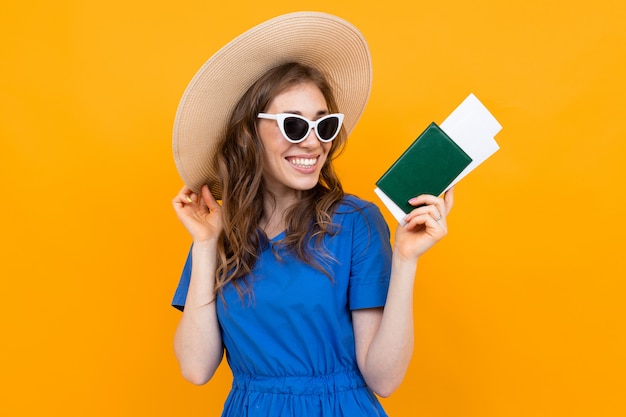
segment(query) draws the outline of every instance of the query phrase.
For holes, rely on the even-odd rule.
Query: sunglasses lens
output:
[[[317,126],[317,131],[319,135],[322,140],[329,140],[335,136],[339,128],[339,118],[335,116],[331,116],[326,118],[320,122]]]
[[[307,134],[309,130],[309,126],[307,122],[299,118],[293,117],[286,117],[283,124],[285,134],[292,140],[297,141],[303,139]]]

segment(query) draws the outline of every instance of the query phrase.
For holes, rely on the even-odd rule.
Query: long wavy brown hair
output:
[[[258,227],[263,214],[263,199],[266,194],[263,181],[264,164],[262,143],[257,132],[257,114],[264,111],[277,95],[298,84],[312,81],[321,91],[331,114],[339,111],[332,92],[332,88],[324,74],[315,68],[296,63],[287,63],[270,70],[254,83],[240,99],[232,113],[218,157],[218,162],[222,183],[223,231],[219,239],[215,290],[221,295],[225,285],[232,282],[241,297],[252,290],[250,283],[244,279],[252,272],[259,253],[270,241]],[[319,182],[314,188],[302,192],[300,200],[286,212],[286,234],[279,244],[289,250],[304,262],[327,274],[324,267],[334,260],[322,247],[323,237],[336,231],[332,222],[332,213],[345,194],[331,162],[341,153],[346,139],[344,127],[333,142],[326,162],[321,171]],[[309,242],[315,243],[311,248]]]

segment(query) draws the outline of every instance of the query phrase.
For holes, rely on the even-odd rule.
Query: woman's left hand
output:
[[[445,193],[443,198],[439,198],[431,195],[421,195],[410,200],[410,204],[416,207],[405,218],[405,224],[398,226],[395,237],[394,252],[404,259],[412,260],[416,260],[437,242],[447,234],[447,225],[446,218],[450,211],[453,205],[453,188]]]

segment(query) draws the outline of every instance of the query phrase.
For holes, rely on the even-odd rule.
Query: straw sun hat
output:
[[[284,63],[296,62],[317,68],[324,73],[333,87],[336,100],[340,111],[345,114],[344,125],[348,133],[353,129],[364,108],[370,93],[372,76],[370,55],[366,41],[357,28],[345,20],[332,15],[316,12],[297,12],[278,16],[254,27],[232,40],[213,55],[197,72],[187,87],[178,107],[173,130],[173,151],[177,168],[185,184],[196,193],[207,183],[216,199],[221,199],[221,188],[215,156],[220,143],[224,138],[226,126],[233,108],[241,97],[256,80],[267,71]]]

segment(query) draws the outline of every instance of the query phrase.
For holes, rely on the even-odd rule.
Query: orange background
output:
[[[375,2],[370,7],[359,1],[272,2],[148,1],[4,1],[0,22],[0,153],[2,320],[0,414],[8,416],[61,415],[74,416],[219,415],[231,378],[226,365],[210,383],[198,388],[182,380],[172,350],[172,336],[180,314],[169,306],[190,242],[169,204],[181,185],[172,160],[170,137],[176,105],[189,79],[211,54],[240,32],[275,15],[298,9],[325,10],[349,19],[361,29],[371,45],[375,77],[370,103],[338,165],[346,190],[378,203],[372,190],[375,179],[430,121],[441,122],[470,91],[480,98],[504,126],[497,139],[502,149],[456,187],[456,204],[450,219],[450,235],[422,259],[416,289],[416,350],[402,388],[383,402],[391,416],[626,416],[625,299],[623,239],[626,228],[623,179],[626,151],[624,114],[626,91],[626,6],[623,0],[586,2],[502,1]]]

